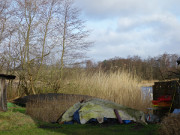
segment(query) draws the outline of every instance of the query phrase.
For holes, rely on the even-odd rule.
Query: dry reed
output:
[[[63,89],[60,89],[59,92],[64,93],[70,93],[77,94],[94,96],[100,98],[113,101],[114,102],[136,109],[143,110],[143,111],[150,106],[150,95],[145,98],[143,97],[140,82],[138,77],[133,76],[129,73],[122,71],[123,72],[118,71],[113,73],[107,74],[102,72],[90,74],[84,73],[79,74],[77,77],[67,82]]]
[[[180,135],[180,114],[169,114],[168,116],[163,119],[160,125],[159,134],[162,135]]]

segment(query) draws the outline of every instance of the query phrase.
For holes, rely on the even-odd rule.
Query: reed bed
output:
[[[76,94],[87,95],[96,97],[108,100],[136,109],[145,111],[151,104],[150,103],[150,95],[146,97],[143,96],[141,88],[140,80],[137,76],[132,76],[131,74],[124,71],[120,72],[119,70],[118,72],[110,73],[109,74],[101,72],[97,73],[81,73],[71,80],[67,80],[65,84],[62,89],[59,90],[60,93],[71,93]]]

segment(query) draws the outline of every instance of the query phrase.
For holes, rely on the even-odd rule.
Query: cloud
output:
[[[83,10],[85,17],[88,21],[88,26],[92,29],[94,29],[90,38],[95,41],[95,45],[87,55],[97,60],[95,61],[102,60],[112,58],[116,56],[125,57],[134,55],[138,55],[143,58],[147,58],[149,56],[156,56],[165,52],[170,53],[175,53],[180,54],[180,37],[179,39],[180,31],[180,10],[178,6],[180,2],[179,0],[153,0],[149,1],[141,0],[100,0],[92,2],[92,0],[77,0],[79,4]]]
[[[122,16],[122,17],[126,16],[130,16],[145,15],[155,13],[161,13],[170,12],[173,14],[179,14],[180,12],[179,8],[180,2],[179,0],[152,0],[148,1],[144,0],[100,0],[96,1],[90,0],[76,0],[76,2],[81,9],[83,9],[84,14],[92,19],[96,19],[97,20],[102,19],[111,18],[119,16],[119,17]]]
[[[77,0],[78,6],[82,8],[86,16],[87,16],[94,19],[101,19],[112,18],[118,16],[132,16],[138,14],[145,14],[152,13],[152,11],[156,12],[154,11],[160,10],[157,0],[146,1],[144,0],[100,0],[96,1],[88,0]]]
[[[175,16],[171,15],[155,14],[156,15],[151,15],[138,18],[120,18],[117,22],[117,26],[116,30],[101,29],[96,29],[95,33],[97,34],[92,38],[96,39],[96,43],[95,47],[92,52],[89,53],[89,57],[90,55],[93,56],[95,60],[96,59],[101,60],[115,57],[116,56],[122,57],[126,57],[130,55],[138,55],[144,58],[146,58],[149,56],[156,56],[165,52],[174,53],[180,53],[179,49],[178,51],[180,40],[178,36],[180,35],[180,26],[179,22]]]

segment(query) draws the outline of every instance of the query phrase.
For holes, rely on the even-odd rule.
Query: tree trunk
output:
[[[0,111],[7,111],[7,94],[5,80],[4,78],[0,78]]]

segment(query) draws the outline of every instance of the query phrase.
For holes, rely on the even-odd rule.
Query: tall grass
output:
[[[90,73],[84,72],[77,75],[77,76],[67,80],[64,82],[64,86],[60,89],[59,88],[59,92],[64,93],[78,94],[85,95],[93,96],[104,99],[110,100],[123,105],[128,106],[132,108],[143,110],[145,110],[150,104],[150,97],[143,98],[141,88],[139,77],[133,76],[129,73],[122,71],[123,72],[117,71],[119,72],[109,73],[105,73],[101,72],[95,73]]]

